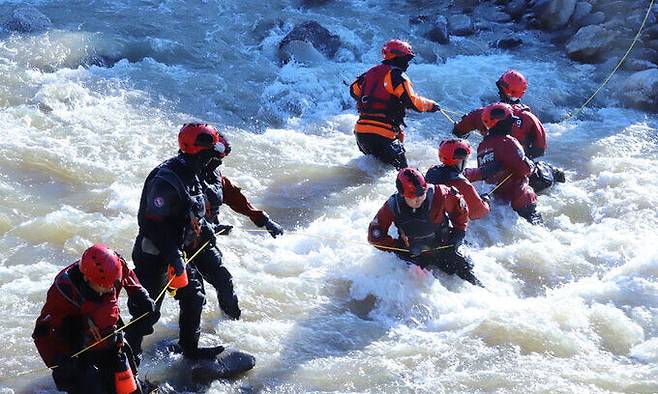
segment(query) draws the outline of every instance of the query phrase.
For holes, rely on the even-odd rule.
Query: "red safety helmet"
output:
[[[396,180],[396,187],[399,193],[408,198],[415,198],[423,195],[427,189],[427,184],[423,175],[416,169],[408,167],[400,170]]]
[[[382,49],[382,53],[384,60],[391,60],[400,57],[409,56],[414,57],[415,55],[411,46],[408,42],[402,41],[397,39],[393,39],[385,43]]]
[[[505,120],[513,116],[512,108],[509,104],[503,103],[497,103],[486,106],[483,110],[481,117],[483,123],[487,129],[490,129],[497,125],[500,121]]]
[[[472,153],[472,149],[467,141],[462,139],[449,139],[441,142],[439,146],[438,153],[439,158],[442,163],[449,166],[456,166],[465,160]]]
[[[512,99],[520,99],[524,94],[528,86],[527,80],[520,72],[513,70],[508,70],[502,74],[496,84],[503,93]]]
[[[183,125],[179,132],[178,137],[179,147],[181,152],[194,155],[205,150],[215,149],[220,158],[223,158],[230,153],[231,149],[230,144],[225,136],[219,132],[211,125],[200,123],[188,123]]]
[[[84,252],[80,260],[79,265],[80,270],[88,281],[96,285],[107,289],[113,287],[118,280],[122,277],[122,263],[119,255],[103,244],[98,243],[91,246]]]

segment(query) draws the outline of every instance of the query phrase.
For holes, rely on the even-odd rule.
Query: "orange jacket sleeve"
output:
[[[470,182],[462,180],[460,181],[454,181],[459,183],[455,185],[463,196],[464,199],[468,207],[469,217],[470,220],[479,219],[487,215],[490,211],[490,207],[488,203],[482,200],[476,190]]]
[[[413,89],[412,84],[407,75],[399,69],[394,69],[385,77],[385,86],[389,92],[400,99],[404,103],[407,108],[420,112],[429,112],[435,110],[438,106],[435,101],[416,94]]]

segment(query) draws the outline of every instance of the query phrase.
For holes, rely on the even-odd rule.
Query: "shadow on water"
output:
[[[299,387],[290,380],[301,368],[310,363],[328,358],[334,359],[344,357],[349,357],[350,353],[358,352],[386,335],[387,328],[369,319],[368,314],[375,308],[376,299],[373,295],[361,300],[352,300],[349,293],[350,282],[340,281],[327,284],[321,296],[326,296],[330,301],[320,305],[308,313],[305,318],[297,321],[295,326],[282,342],[280,356],[266,367],[254,373],[250,380],[256,384],[241,387],[241,392],[265,392],[284,386],[285,390],[302,391],[315,390],[322,391],[329,388],[307,386]],[[328,378],[334,374],[326,370],[322,375]],[[333,385],[335,389],[342,390],[335,387],[336,382],[328,382],[327,385]],[[347,385],[341,389],[348,390]]]
[[[281,218],[281,224],[288,228],[307,225],[326,213],[331,212],[345,205],[345,201],[350,197],[353,191],[361,186],[373,183],[377,176],[355,166],[351,162],[346,165],[339,165],[330,167],[322,166],[306,166],[302,168],[298,167],[280,175],[273,174],[273,182],[264,192],[258,206],[265,210],[274,218]]]

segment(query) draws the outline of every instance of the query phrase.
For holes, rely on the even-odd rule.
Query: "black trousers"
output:
[[[64,379],[57,367],[53,371],[53,378],[57,386],[58,390],[66,392],[70,394],[116,394],[114,376],[119,366],[117,354],[117,350],[109,350],[95,351],[91,350],[80,355],[75,362],[75,371]],[[122,369],[131,368],[125,359]],[[137,392],[142,393],[140,383],[136,382],[138,388]],[[133,369],[133,375],[135,376],[136,371]]]
[[[369,154],[374,156],[379,160],[385,163],[393,166],[398,170],[407,167],[407,160],[405,155],[406,151],[403,145],[399,140],[386,138],[377,134],[369,133],[355,133],[356,142],[361,152],[367,155]]]
[[[174,298],[178,301],[180,309],[179,318],[179,343],[184,352],[197,348],[200,335],[200,324],[202,308],[205,304],[205,291],[202,277],[193,264],[188,264],[186,268],[188,279],[188,285],[177,290]],[[134,245],[132,257],[136,267],[134,271],[140,282],[154,300],[160,293],[167,282],[166,272],[168,264],[160,255],[154,255],[144,252],[141,246],[143,236],[139,235]],[[143,337],[153,332],[152,326],[160,319],[160,308],[166,295],[156,302],[156,311],[134,324],[126,328],[126,338],[136,356],[140,355]]]
[[[235,320],[239,319],[241,313],[238,303],[238,299],[234,291],[234,287],[231,274],[222,264],[222,252],[215,246],[206,249],[197,256],[193,262],[193,264],[204,279],[214,287],[217,293],[219,304],[223,312],[231,318]]]

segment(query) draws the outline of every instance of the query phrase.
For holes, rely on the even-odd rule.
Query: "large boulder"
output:
[[[527,0],[510,0],[505,6],[505,12],[510,15],[513,19],[517,19],[521,17],[526,11],[528,4]]]
[[[602,11],[598,11],[587,15],[580,20],[579,20],[577,25],[583,27],[583,26],[596,25],[604,23],[606,20],[606,16]]]
[[[452,15],[449,19],[449,30],[452,35],[461,36],[466,36],[474,34],[475,30],[472,18],[468,16],[464,15]]]
[[[579,25],[577,26],[583,26],[580,24],[584,19],[584,18],[590,14],[593,8],[591,4],[586,1],[578,1],[575,6],[575,8],[572,17],[571,16],[572,23]]]
[[[8,30],[23,33],[36,33],[46,31],[52,27],[52,22],[42,13],[33,7],[25,6],[16,9],[5,25]]]
[[[544,27],[550,30],[556,30],[565,27],[568,23],[575,10],[576,0],[552,0],[545,5],[545,9],[540,13],[538,13],[540,19]]]
[[[658,112],[658,69],[654,68],[638,72],[633,74],[623,82],[621,95],[625,104],[637,108],[654,112]]]
[[[425,35],[429,40],[442,44],[448,44],[450,40],[449,35],[448,27],[448,23],[447,19],[443,16],[439,16],[433,25],[430,29]]]
[[[576,34],[566,46],[568,56],[572,59],[580,62],[591,63],[596,63],[601,62],[606,50],[607,46],[613,42],[617,34],[599,25],[591,25],[580,28]]]
[[[293,57],[300,61],[300,57],[309,57],[315,59],[318,53],[327,58],[333,58],[341,45],[341,41],[339,37],[331,32],[315,21],[306,21],[306,22],[296,25],[291,32],[287,34],[279,44],[279,57],[282,62],[287,63]]]

